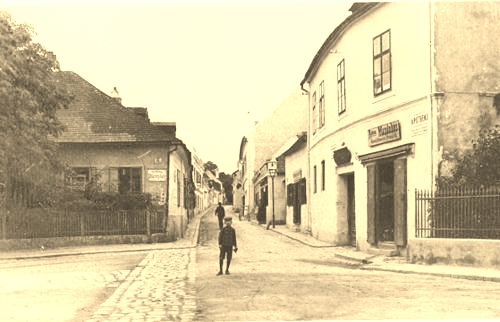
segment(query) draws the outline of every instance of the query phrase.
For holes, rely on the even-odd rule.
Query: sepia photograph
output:
[[[0,8],[0,321],[30,322],[185,321],[279,321],[500,320],[500,1],[434,1],[354,2],[327,0],[99,0],[2,0]]]

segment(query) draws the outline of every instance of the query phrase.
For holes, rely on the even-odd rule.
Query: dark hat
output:
[[[232,221],[232,217],[225,217],[224,220],[225,222]]]

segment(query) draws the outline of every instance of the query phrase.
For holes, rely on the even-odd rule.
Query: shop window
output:
[[[391,90],[392,86],[391,45],[390,32],[389,29],[383,33],[373,38],[373,85],[374,95],[376,96]]]

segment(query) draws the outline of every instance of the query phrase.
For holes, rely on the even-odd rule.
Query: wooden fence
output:
[[[131,210],[103,210],[92,212],[58,211],[45,211],[40,208],[36,211],[31,211],[21,215],[13,216],[9,216],[2,220],[1,239],[38,238],[66,237],[83,236],[124,235],[142,234],[147,235],[165,232],[165,211]]]
[[[415,191],[415,225],[417,238],[439,238],[500,239],[500,187],[464,187],[457,189],[441,189],[437,192],[418,190]]]

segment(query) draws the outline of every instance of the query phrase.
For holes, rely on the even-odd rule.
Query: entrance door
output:
[[[386,162],[381,162],[377,167],[377,186],[376,190],[378,202],[376,216],[376,225],[377,241],[394,241],[394,161],[388,161]]]
[[[399,246],[405,246],[407,237],[406,206],[406,158],[400,158],[398,159],[383,159],[367,166],[368,199],[367,203],[368,231],[368,242],[375,245],[379,242],[394,242]]]
[[[354,178],[354,174],[348,174],[347,177],[347,210],[348,226],[349,242],[352,246],[356,247],[356,236],[355,213],[355,199]]]

